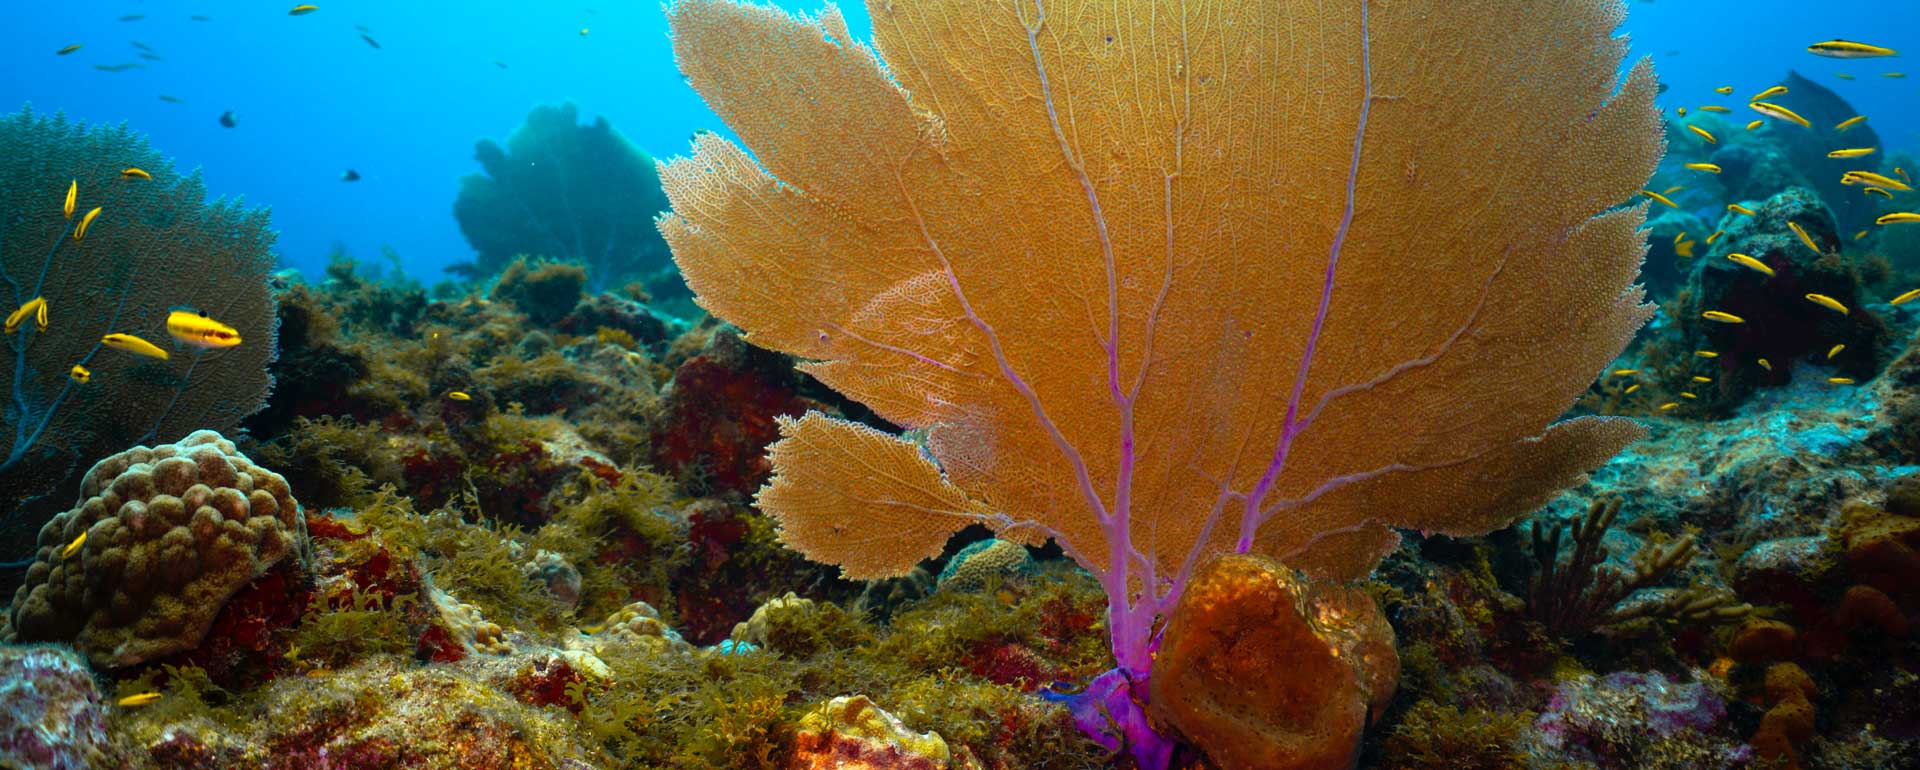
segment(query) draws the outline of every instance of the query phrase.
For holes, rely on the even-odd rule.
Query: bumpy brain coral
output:
[[[304,525],[284,477],[255,465],[218,433],[202,430],[172,444],[136,447],[99,461],[83,478],[80,499],[72,510],[55,516],[39,532],[36,556],[12,602],[6,641],[57,641],[71,643],[100,668],[126,666],[198,646],[225,601],[246,584],[304,545]]]

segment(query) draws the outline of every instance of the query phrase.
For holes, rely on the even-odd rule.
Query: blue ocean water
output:
[[[290,17],[292,4],[211,0],[196,2],[7,3],[0,11],[0,110],[26,104],[89,121],[128,122],[184,167],[201,167],[211,192],[272,206],[282,262],[314,275],[338,246],[364,262],[379,264],[390,248],[414,276],[431,284],[448,264],[472,259],[450,211],[461,175],[478,171],[471,154],[478,138],[504,139],[535,105],[574,101],[585,119],[603,115],[635,144],[660,158],[683,153],[695,129],[724,129],[675,71],[661,7],[656,3],[384,2],[323,2],[315,13]],[[1738,102],[1795,69],[1831,86],[1869,118],[1890,150],[1920,148],[1920,65],[1907,79],[1882,76],[1905,68],[1907,57],[1845,62],[1813,56],[1803,49],[1814,41],[1843,37],[1920,53],[1920,3],[1879,0],[1715,0],[1633,0],[1626,26],[1637,55],[1652,55],[1669,90],[1661,99],[1666,108]],[[863,5],[843,7],[856,36],[867,37],[870,25]],[[818,0],[785,0],[785,8],[817,11]],[[84,47],[64,57],[53,52],[73,43]],[[95,68],[121,64],[140,65],[115,73]],[[218,119],[230,110],[237,125],[223,128]],[[1712,88],[1732,84],[1735,94],[1720,97]],[[361,175],[357,183],[340,180],[348,168]]]

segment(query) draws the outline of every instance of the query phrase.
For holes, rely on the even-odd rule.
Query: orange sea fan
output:
[[[1633,282],[1643,253],[1642,207],[1620,207],[1645,184],[1663,150],[1649,64],[1616,80],[1626,43],[1612,35],[1625,10],[1612,0],[1352,0],[1320,3],[1043,0],[895,0],[871,3],[878,53],[853,41],[835,8],[809,19],[729,0],[677,0],[669,10],[676,55],[686,76],[754,154],[710,133],[661,171],[674,210],[660,225],[701,305],[745,329],[754,343],[808,359],[807,372],[897,424],[926,431],[924,445],[816,414],[787,422],[772,453],[777,475],[758,497],[790,545],[859,579],[898,573],[937,553],[950,533],[975,521],[1023,539],[1053,538],[1107,587],[1116,654],[1124,670],[1146,672],[1149,631],[1205,556],[1235,550],[1264,552],[1326,577],[1362,577],[1397,542],[1391,526],[1459,534],[1487,532],[1538,506],[1643,433],[1634,422],[1598,417],[1555,422],[1652,312]]]

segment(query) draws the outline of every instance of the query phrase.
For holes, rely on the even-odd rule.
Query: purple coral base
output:
[[[1133,688],[1144,686],[1144,682],[1137,683],[1118,666],[1094,678],[1084,691],[1072,694],[1044,693],[1046,699],[1066,704],[1077,727],[1086,735],[1107,749],[1114,751],[1127,750],[1141,770],[1164,770],[1169,766],[1175,746],[1173,741],[1153,729],[1143,708],[1145,692],[1136,699]]]

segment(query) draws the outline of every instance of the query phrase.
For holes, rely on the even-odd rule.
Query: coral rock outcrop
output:
[[[1393,631],[1371,597],[1355,589],[1314,583],[1276,560],[1251,554],[1219,557],[1201,571],[1167,624],[1151,682],[1151,714],[1176,727],[1226,770],[1330,770],[1352,767],[1364,727],[1394,693],[1399,670]]]
[[[99,461],[83,478],[79,504],[54,518],[39,531],[37,555],[11,605],[8,641],[57,641],[71,643],[102,669],[125,666],[196,647],[229,597],[286,557],[305,548],[304,523],[284,477],[255,465],[217,432],[198,431],[173,444],[136,447]]]

